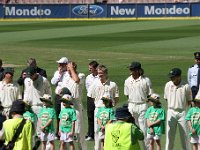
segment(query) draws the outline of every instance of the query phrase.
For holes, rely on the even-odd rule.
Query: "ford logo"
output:
[[[104,9],[103,11],[103,8],[97,5],[88,5],[90,6],[86,5],[79,5],[77,6],[72,9],[72,13],[78,16],[85,17],[87,17],[88,15],[88,11],[89,13],[89,16],[93,17],[91,16],[97,16],[103,13]],[[89,7],[89,11],[88,10]]]

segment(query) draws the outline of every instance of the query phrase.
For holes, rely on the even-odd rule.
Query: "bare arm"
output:
[[[161,120],[157,120],[151,124],[153,125],[151,126],[157,125],[161,123]]]
[[[50,119],[46,124],[47,125],[42,126],[41,124],[41,130],[44,131],[44,129],[50,125],[53,120],[54,119]]]
[[[102,121],[98,118],[97,120],[98,124],[100,127],[102,132],[103,132],[105,128],[106,127],[102,125]]]
[[[151,127],[151,123],[147,118],[147,126],[150,127]]]
[[[69,134],[74,135],[75,125],[75,121],[73,121],[72,124],[71,133]]]
[[[71,78],[77,83],[81,82],[80,81],[80,80],[77,73],[76,72],[75,68],[72,63],[68,63],[67,67],[68,65],[68,70],[69,70],[71,74]]]
[[[97,117],[97,122],[100,127],[101,129],[102,127],[102,123],[100,119],[98,118]]]
[[[196,134],[196,130],[194,129],[193,128],[190,120],[187,121],[187,122],[189,129],[192,133],[192,134]]]

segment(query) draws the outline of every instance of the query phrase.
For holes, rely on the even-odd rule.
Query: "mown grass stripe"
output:
[[[103,26],[102,24],[98,25],[90,25],[88,22],[88,26],[80,27],[67,27],[63,28],[43,29],[24,31],[22,31],[4,32],[0,34],[0,43],[15,42],[25,41],[29,40],[58,38],[67,37],[85,36],[92,35],[110,33],[126,32],[142,30],[163,29],[173,27],[178,27],[192,25],[200,25],[200,22],[196,20],[190,21],[185,21],[181,20],[177,21],[173,20],[175,21],[148,21],[142,22],[144,21],[138,22],[125,22],[113,24],[106,24],[106,22]],[[33,26],[35,25],[33,22]],[[56,23],[55,26],[56,28]]]

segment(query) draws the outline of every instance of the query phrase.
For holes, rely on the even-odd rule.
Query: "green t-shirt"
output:
[[[72,122],[77,120],[76,116],[76,112],[74,108],[68,107],[64,108],[63,108],[60,113],[59,115],[60,121],[60,126],[61,132],[67,133],[65,132],[71,132],[72,124]]]
[[[156,108],[153,107],[155,106],[152,106],[148,108],[145,114],[145,118],[149,120],[149,121],[153,123],[154,122],[158,120],[162,121],[160,122],[162,123],[153,126],[154,131],[155,135],[160,135],[164,133],[165,133],[165,123],[164,125],[165,118],[166,114],[165,116],[165,111],[162,107]],[[150,134],[150,128],[147,128],[147,133]]]
[[[192,126],[192,128],[196,130],[197,135],[200,135],[200,108],[196,107],[193,107],[189,109],[185,118],[185,120],[189,121],[190,119]],[[192,135],[191,130],[189,134]]]
[[[25,119],[29,120],[33,123],[37,121],[37,117],[35,113],[32,111],[26,111],[23,115],[24,119]]]
[[[48,107],[43,107],[40,111],[38,115],[38,118],[40,118],[43,126],[47,124],[47,122],[51,119],[55,119],[56,117],[56,113],[54,108]],[[50,125],[45,128],[45,131],[49,133],[53,133],[54,131],[53,120]]]
[[[96,115],[97,118],[101,120],[103,126],[105,126],[109,120],[115,120],[115,117],[113,108],[101,107],[98,109],[98,111]],[[100,127],[98,127],[99,129],[100,131]]]

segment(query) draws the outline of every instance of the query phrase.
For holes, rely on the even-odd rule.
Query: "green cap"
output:
[[[4,74],[9,73],[13,75],[14,73],[14,68],[8,67],[4,69]]]

